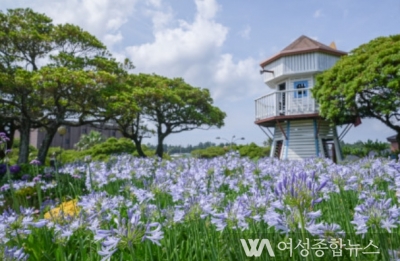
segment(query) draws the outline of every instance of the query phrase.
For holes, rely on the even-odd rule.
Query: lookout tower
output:
[[[315,84],[315,75],[333,66],[340,57],[347,53],[337,50],[333,42],[330,47],[305,36],[301,36],[280,52],[261,63],[262,70],[260,72],[264,77],[264,81],[270,89],[270,93],[256,100],[255,105],[256,115],[255,124],[265,128],[274,127],[274,131],[269,133],[272,137],[271,157],[276,157],[280,159],[303,159],[322,155],[330,158],[336,162],[342,159],[336,126],[331,126],[328,121],[319,116],[319,106],[311,95],[311,90]]]

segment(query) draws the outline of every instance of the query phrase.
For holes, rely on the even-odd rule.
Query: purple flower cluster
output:
[[[31,233],[33,228],[41,228],[47,225],[47,220],[39,219],[35,219],[34,216],[35,210],[32,208],[22,208],[21,206],[19,215],[15,212],[11,210],[7,210],[0,215],[0,241],[1,245],[5,245],[10,239],[10,236],[16,236],[16,232],[21,240],[22,239],[28,237]],[[17,248],[12,248],[8,253],[10,258],[12,256],[18,260],[21,260],[16,257],[22,258],[25,256],[22,250]]]
[[[77,230],[92,234],[100,247],[96,250],[103,260],[111,258],[116,251],[126,251],[146,240],[158,245],[162,244],[165,229],[172,229],[176,226],[190,225],[194,221],[203,221],[217,231],[232,230],[247,230],[255,226],[270,227],[278,231],[289,232],[307,231],[312,235],[327,239],[345,236],[343,224],[335,220],[326,220],[325,209],[319,207],[343,191],[356,194],[358,204],[348,218],[358,234],[366,234],[370,229],[391,232],[399,226],[399,212],[398,201],[386,199],[387,192],[378,189],[383,182],[389,183],[389,189],[400,193],[400,166],[398,162],[372,158],[363,159],[358,162],[346,165],[337,165],[328,160],[318,158],[309,160],[288,162],[270,158],[262,159],[257,162],[241,158],[235,153],[229,153],[225,156],[208,160],[185,158],[172,161],[163,161],[151,158],[141,159],[125,155],[114,158],[111,163],[94,162],[78,164],[65,165],[60,171],[72,176],[85,178],[86,187],[91,194],[80,197],[77,204],[80,210],[79,215],[50,221],[36,220],[26,211],[19,216],[11,212],[5,212],[0,218],[0,236],[2,241],[15,239],[9,232],[9,227],[19,225],[22,234],[27,233],[33,226],[54,230],[56,242],[67,242]],[[12,183],[16,190],[29,186],[41,185],[43,190],[52,185],[41,180],[38,175],[33,182],[24,181]],[[111,184],[122,184],[116,189],[118,196],[112,196],[100,190]],[[167,199],[168,205],[160,204],[159,199]],[[3,186],[0,190],[7,191],[8,187]]]
[[[354,218],[352,222],[355,225],[357,234],[366,234],[369,228],[376,230],[380,228],[386,229],[390,233],[392,229],[397,228],[399,222],[400,208],[393,204],[391,199],[383,199],[367,198],[364,202],[356,207],[355,210]]]
[[[16,174],[21,170],[20,166],[16,165],[12,165],[14,166],[10,166],[9,171],[10,169],[10,173],[15,174]]]
[[[10,248],[6,246],[4,252],[4,256],[5,260],[27,260],[29,257],[29,255],[25,253],[24,254],[23,248],[18,248],[16,247]]]
[[[6,174],[7,170],[7,168],[6,164],[0,164],[0,175],[2,175]]]
[[[4,132],[0,132],[0,146],[8,141],[9,141],[9,139],[5,133]]]
[[[35,159],[31,161],[30,164],[33,165],[39,165],[42,163],[37,159]]]

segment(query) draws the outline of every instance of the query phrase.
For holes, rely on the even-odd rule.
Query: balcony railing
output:
[[[292,90],[278,91],[264,96],[255,100],[256,120],[266,119],[271,117],[289,115],[294,115],[309,114],[318,113],[318,105],[314,99],[311,94],[311,88],[307,88],[303,89],[298,89]]]

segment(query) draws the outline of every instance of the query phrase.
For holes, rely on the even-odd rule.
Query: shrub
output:
[[[264,157],[268,157],[270,152],[270,147],[262,147],[258,146],[254,143],[252,143],[248,145],[233,145],[230,147],[222,147],[218,146],[210,147],[203,149],[193,150],[191,153],[192,156],[200,158],[211,158],[221,156],[228,152],[230,150],[239,151],[241,157],[248,157],[252,159],[256,159]]]
[[[146,156],[151,157],[155,156],[155,150],[152,150],[147,147],[147,146],[142,144],[141,146],[143,151]],[[139,155],[137,151],[138,150],[135,150],[132,155],[138,157],[139,157]],[[164,157],[165,155],[167,153],[164,153]]]
[[[96,131],[91,131],[90,133],[86,135],[82,135],[80,139],[74,146],[78,151],[81,151],[89,149],[94,146],[104,142],[106,140],[105,139],[100,132]]]
[[[62,150],[61,159],[63,163],[68,163],[78,161],[84,161],[85,157],[90,156],[92,160],[97,161],[107,161],[110,155],[115,154],[120,154],[125,153],[132,154],[136,152],[136,148],[132,141],[126,138],[115,139],[115,137],[111,137],[104,142],[93,146],[89,149],[80,151],[72,150]],[[56,148],[49,151],[49,153],[55,151],[59,158],[60,148]]]
[[[14,139],[12,146],[12,150],[18,150],[20,145],[20,140],[18,139]],[[38,149],[31,145],[29,145],[29,153],[36,152],[38,151]]]
[[[239,150],[240,156],[243,157],[248,157],[252,159],[256,159],[269,156],[270,148],[271,147],[262,147],[258,146],[254,143],[250,143],[249,145],[245,145],[240,147]]]
[[[227,148],[221,147],[209,147],[205,149],[203,149],[193,150],[191,153],[192,156],[200,158],[211,158],[224,155],[228,150]]]
[[[136,151],[136,147],[132,141],[126,138],[123,138],[117,139],[113,137],[107,140],[103,143],[95,145],[91,149],[84,151],[83,155],[89,155],[93,158],[92,159],[96,160],[96,158],[103,159],[108,156],[112,154],[130,153],[128,154],[130,154]]]
[[[367,156],[370,151],[375,151],[378,156],[381,156],[386,157],[390,154],[389,151],[389,144],[385,142],[379,142],[377,139],[375,142],[371,140],[367,140],[366,142],[358,141],[352,144],[342,143],[341,146],[342,152],[344,157],[348,155],[354,155],[359,157],[363,157]]]

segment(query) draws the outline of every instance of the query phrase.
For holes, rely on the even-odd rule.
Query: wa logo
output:
[[[247,243],[245,239],[240,239],[243,248],[247,257],[260,257],[265,246],[266,247],[269,255],[271,257],[275,257],[275,255],[270,243],[268,239],[262,239],[260,243],[261,244],[258,244],[260,240],[258,239],[249,239],[247,240],[249,244],[249,246]],[[249,248],[250,245],[250,250]]]

